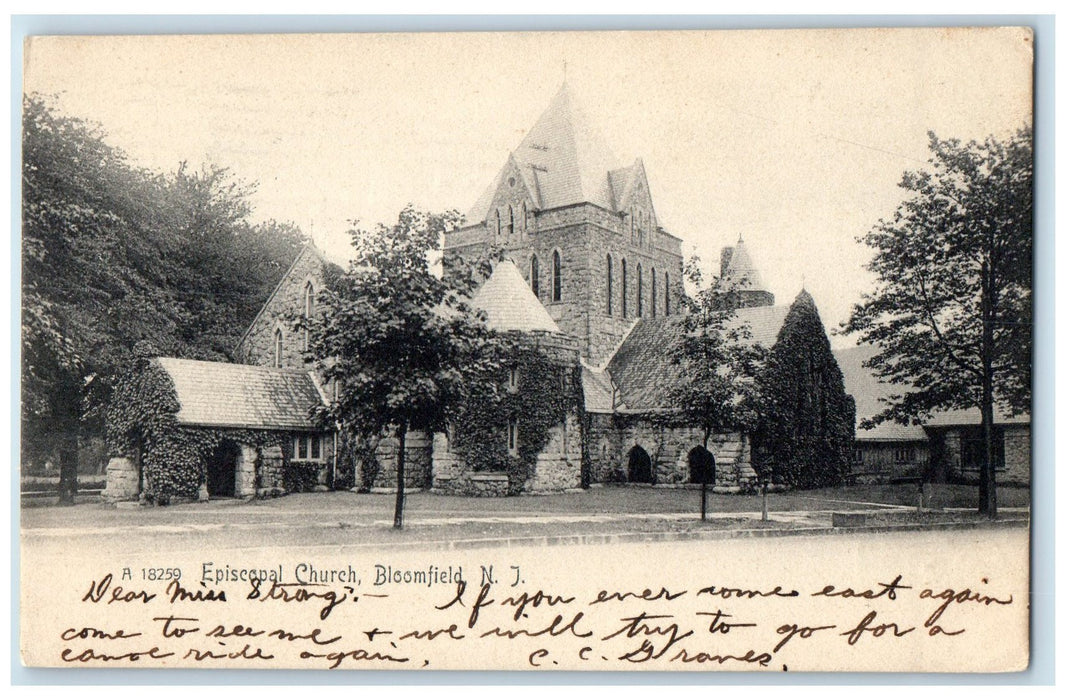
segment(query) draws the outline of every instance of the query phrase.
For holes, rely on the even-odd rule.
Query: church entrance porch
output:
[[[715,459],[711,452],[702,446],[697,446],[688,453],[689,483],[697,484],[701,484],[705,483],[713,485],[716,481],[716,472]]]
[[[639,445],[635,445],[629,452],[627,478],[628,482],[633,483],[641,483],[654,484],[654,478],[651,459],[647,452]]]
[[[214,450],[206,465],[206,483],[209,495],[213,497],[234,497],[236,493],[237,466],[241,451],[240,447],[231,440],[223,440]]]

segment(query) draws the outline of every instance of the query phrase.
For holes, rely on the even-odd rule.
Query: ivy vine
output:
[[[108,409],[106,435],[111,455],[131,458],[140,463],[144,476],[143,497],[150,502],[165,505],[175,498],[195,498],[206,479],[205,466],[217,447],[226,440],[255,447],[256,453],[255,473],[256,479],[255,490],[293,490],[303,484],[304,477],[296,473],[289,475],[292,458],[291,432],[278,431],[181,426],[175,418],[180,406],[173,380],[157,362],[144,358],[138,360],[134,368],[116,383]],[[264,448],[281,446],[284,468],[281,483],[262,483],[262,456]]]
[[[580,366],[567,366],[554,361],[538,348],[520,344],[514,347],[504,369],[493,377],[504,390],[478,393],[452,418],[451,444],[463,457],[468,468],[474,471],[505,471],[508,475],[508,495],[517,495],[534,473],[537,458],[549,442],[551,428],[563,423],[569,414],[576,414],[582,402]],[[508,422],[517,421],[517,449],[514,454],[508,450]],[[509,387],[511,370],[517,371],[515,387]]]

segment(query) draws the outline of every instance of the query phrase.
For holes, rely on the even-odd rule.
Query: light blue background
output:
[[[19,641],[19,478],[18,469],[11,469],[11,682],[15,685],[141,685],[241,685],[245,684],[298,685],[364,684],[369,685],[498,685],[502,684],[563,685],[621,684],[632,685],[719,685],[928,684],[977,685],[1050,684],[1054,682],[1054,533],[1054,262],[1054,17],[1045,15],[851,16],[375,16],[33,16],[12,16],[11,97],[11,286],[12,300],[19,299],[20,161],[21,74],[23,41],[26,36],[49,34],[273,33],[495,30],[706,29],[928,26],[1031,26],[1035,33],[1035,104],[1034,109],[1036,186],[1034,291],[1036,295],[1035,312],[1031,580],[1031,664],[1027,672],[1008,674],[748,674],[726,673],[690,674],[653,672],[614,673],[594,672],[522,673],[486,672],[257,671],[36,669],[23,667],[18,655]],[[14,388],[19,382],[19,314],[12,312],[11,384]],[[18,436],[19,397],[13,393],[11,400],[11,436]],[[20,464],[19,444],[12,440],[11,465]]]

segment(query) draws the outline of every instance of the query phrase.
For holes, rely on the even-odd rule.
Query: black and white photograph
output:
[[[1030,664],[1030,510],[1033,456],[1034,32],[1028,27],[928,27],[752,30],[29,36],[23,46],[21,124],[19,626],[22,663],[41,668],[392,670],[1020,672]]]

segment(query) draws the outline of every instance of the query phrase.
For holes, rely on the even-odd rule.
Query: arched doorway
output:
[[[631,483],[653,483],[652,461],[647,452],[641,446],[637,445],[630,450],[628,460],[628,481]]]
[[[716,479],[715,464],[715,460],[712,454],[704,446],[697,446],[688,453],[689,483],[700,484],[705,483],[714,484]]]
[[[235,493],[237,464],[240,453],[240,448],[236,443],[230,440],[225,440],[217,445],[207,463],[206,474],[206,481],[209,495],[213,497],[233,497]]]

